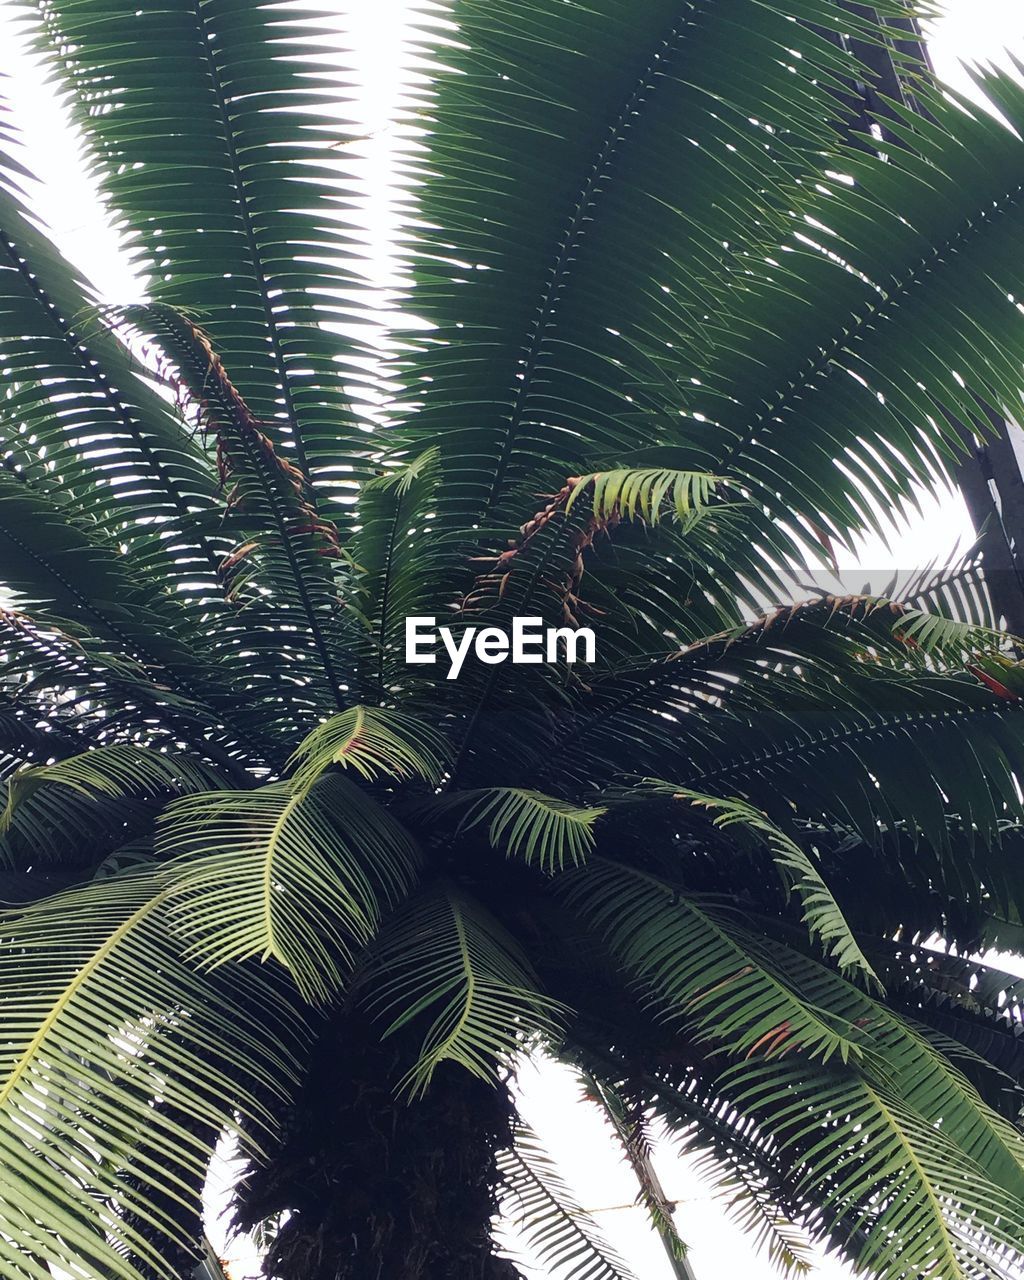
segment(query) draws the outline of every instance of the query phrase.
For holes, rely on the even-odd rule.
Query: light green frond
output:
[[[805,924],[811,934],[819,939],[824,950],[847,976],[857,976],[869,986],[879,987],[878,978],[862,950],[842,910],[810,855],[791,837],[770,820],[764,812],[738,797],[717,797],[678,787],[675,796],[713,812],[715,826],[724,829],[739,826],[752,833],[768,847],[786,887],[797,894],[803,907]],[[671,788],[671,784],[654,783],[657,788]]]
[[[595,856],[584,869],[566,874],[562,890],[570,907],[603,939],[618,964],[639,984],[646,1000],[661,1017],[693,1027],[701,1041],[721,1044],[733,1054],[774,1059],[795,1051],[826,1061],[837,1056],[845,1062],[859,1058],[868,1041],[851,1019],[813,1004],[762,963],[740,931],[734,932],[722,918],[652,874]]]
[[[369,1007],[389,1019],[386,1036],[422,1018],[426,1026],[419,1058],[403,1080],[403,1090],[412,1097],[423,1095],[437,1066],[443,1061],[455,1061],[476,1076],[490,1080],[497,1069],[535,1032],[552,1033],[560,1011],[557,1003],[542,993],[519,945],[481,904],[452,885],[443,885],[415,899],[387,923],[379,936],[372,962],[363,975]]]
[[[918,645],[927,653],[949,656],[996,652],[1007,647],[1011,639],[1006,632],[912,608],[902,615],[895,627],[901,637]]]
[[[447,744],[435,728],[406,713],[382,708],[355,706],[332,717],[308,734],[288,763],[293,769],[292,786],[298,792],[305,792],[321,774],[334,764],[353,769],[361,778],[371,781],[384,777],[403,781],[418,778],[437,784],[443,775]]]
[[[649,524],[658,523],[667,507],[679,523],[686,525],[698,518],[709,507],[718,486],[724,483],[721,478],[699,472],[662,469],[630,469],[624,468],[589,474],[578,479],[566,503],[567,513],[585,494],[590,496],[595,516],[600,520],[619,515],[627,519],[642,519]]]
[[[425,449],[409,462],[394,467],[386,466],[382,473],[364,484],[361,489],[361,494],[377,491],[391,491],[401,498],[409,493],[416,481],[423,479],[430,471],[438,465],[440,458],[440,450],[438,446],[432,446]],[[388,460],[384,458],[382,465],[386,464]]]
[[[241,969],[224,985],[184,964],[166,921],[167,890],[152,871],[105,878],[4,917],[0,929],[0,1012],[5,1030],[0,1056],[0,1157],[5,1191],[0,1199],[0,1272],[14,1280],[50,1280],[50,1265],[67,1273],[132,1280],[151,1274],[170,1275],[160,1255],[173,1243],[186,1248],[166,1210],[202,1181],[213,1147],[196,1136],[196,1123],[217,1135],[241,1111],[262,1124],[266,1108],[294,1079],[303,1030],[288,1018],[272,986]]]
[[[529,1126],[520,1120],[514,1128],[514,1145],[497,1154],[504,1211],[539,1259],[560,1280],[634,1280],[633,1273],[603,1239],[598,1228],[574,1197],[557,1165]]]
[[[488,788],[451,793],[427,804],[428,810],[463,812],[457,829],[462,832],[488,822],[488,839],[494,848],[550,874],[584,863],[595,846],[594,825],[608,811],[601,807],[581,807],[542,793],[518,788]]]
[[[327,1001],[341,986],[356,953],[375,933],[383,911],[403,899],[417,876],[418,855],[407,833],[372,798],[344,777],[332,774],[297,792],[286,783],[270,784],[254,791],[207,793],[172,802],[158,826],[157,854],[166,865],[169,919],[186,944],[189,958],[210,969],[247,959],[275,959],[287,969],[306,1000]]]
[[[1024,1201],[1024,1138],[1018,1129],[983,1101],[978,1092],[949,1058],[932,1046],[910,1020],[859,990],[826,966],[771,939],[756,940],[752,935],[747,943],[784,982],[800,993],[802,999],[832,1016],[845,1016],[865,1033],[871,1052],[864,1057],[863,1074],[880,1088],[891,1089],[927,1124],[939,1128],[969,1161],[984,1169],[989,1178]]]
[[[56,805],[62,788],[89,798],[152,798],[208,789],[224,781],[217,771],[192,757],[126,745],[110,745],[76,755],[53,764],[26,768],[9,779],[6,807],[0,817],[0,833],[4,833],[27,818],[26,810],[43,789],[48,792]]]

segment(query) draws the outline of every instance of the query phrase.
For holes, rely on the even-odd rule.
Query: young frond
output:
[[[561,1013],[558,1003],[540,991],[528,961],[518,944],[482,905],[452,885],[442,885],[414,898],[382,928],[369,964],[361,976],[366,1004],[373,1012],[389,1021],[384,1035],[392,1035],[405,1025],[425,1023],[421,1052],[403,1080],[402,1089],[412,1098],[423,1096],[439,1063],[453,1060],[478,1077],[492,1080],[497,1069],[536,1033],[553,1034]]]
[[[912,608],[904,613],[895,626],[901,638],[919,645],[927,654],[936,654],[946,657],[964,656],[971,657],[979,654],[996,653],[1007,648],[1014,639],[1004,631]]]
[[[847,976],[856,977],[870,987],[879,988],[878,978],[862,950],[841,908],[811,856],[795,840],[769,819],[765,813],[739,797],[715,797],[685,788],[672,788],[672,784],[645,780],[640,789],[653,786],[660,795],[672,791],[675,797],[714,813],[713,824],[724,830],[738,826],[753,834],[770,849],[773,860],[786,887],[798,896],[803,907],[804,921],[811,935],[819,939],[824,950]]]
[[[652,525],[657,524],[667,508],[679,523],[685,526],[700,518],[710,505],[717,490],[724,482],[721,478],[700,472],[659,469],[622,469],[590,473],[577,479],[566,502],[567,514],[584,495],[589,495],[595,517],[601,521],[617,515],[630,520],[641,519]]]

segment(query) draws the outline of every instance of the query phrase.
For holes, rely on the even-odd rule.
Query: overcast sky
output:
[[[107,298],[123,302],[139,295],[141,285],[118,255],[118,239],[104,221],[93,192],[79,165],[74,140],[60,107],[15,37],[12,0],[0,0],[0,70],[11,77],[6,88],[30,155],[30,165],[41,180],[35,204],[65,252],[83,268]],[[523,1114],[545,1138],[587,1208],[594,1209],[609,1237],[629,1259],[640,1280],[671,1280],[672,1273],[641,1212],[632,1206],[636,1185],[614,1153],[598,1114],[577,1100],[578,1090],[570,1074],[555,1067],[528,1067],[521,1080]],[[394,143],[387,121],[404,83],[402,45],[406,0],[340,0],[337,5],[363,85],[353,113],[352,127],[367,137],[360,150],[366,184],[363,211],[367,255],[380,283],[386,283],[391,268],[388,245],[396,223],[389,169]],[[667,1146],[658,1155],[667,1195],[678,1201],[677,1228],[691,1247],[691,1263],[698,1280],[767,1280],[774,1273],[728,1220],[685,1160],[678,1160]],[[962,89],[970,88],[959,61],[1003,61],[1007,46],[1024,62],[1024,0],[948,0],[947,10],[932,32],[931,51],[938,73]],[[917,567],[949,558],[957,546],[968,546],[972,538],[962,503],[955,495],[942,503],[925,499],[922,512],[895,527],[888,545],[875,538],[840,556],[842,568],[875,574]],[[240,1244],[224,1247],[231,1260],[233,1280],[248,1280],[257,1273],[251,1250]],[[851,1273],[823,1259],[816,1280],[839,1280]],[[210,1235],[222,1242],[224,1233],[215,1221]],[[545,1271],[534,1270],[530,1277],[547,1280]]]

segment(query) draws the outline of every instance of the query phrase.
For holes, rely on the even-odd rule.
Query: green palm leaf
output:
[[[0,994],[6,1031],[0,1079],[0,1132],[5,1188],[0,1216],[0,1259],[5,1274],[37,1280],[50,1275],[49,1266],[138,1280],[141,1268],[161,1268],[161,1253],[175,1237],[175,1221],[161,1205],[175,1204],[200,1185],[212,1148],[196,1137],[192,1122],[200,1119],[216,1137],[240,1108],[262,1124],[274,1091],[285,1088],[297,1069],[292,1047],[302,1033],[271,986],[240,970],[230,985],[216,984],[184,965],[164,926],[167,891],[151,871],[107,878],[4,918]]]
[[[668,506],[680,524],[687,525],[699,518],[710,503],[720,479],[705,474],[658,469],[618,469],[591,474],[578,478],[566,503],[567,513],[584,493],[589,495],[595,516],[601,520],[618,514],[628,519],[641,519],[655,525],[661,517],[663,506]]]
[[[852,1018],[809,1002],[761,963],[740,930],[736,935],[723,918],[653,875],[603,859],[593,859],[584,870],[568,874],[563,885],[569,903],[602,938],[624,971],[640,983],[646,999],[660,1016],[694,1026],[699,1039],[719,1041],[735,1054],[776,1058],[793,1051],[826,1061],[837,1055],[843,1061],[859,1058],[867,1042]]]
[[[585,808],[536,792],[512,788],[491,788],[450,793],[425,804],[422,810],[433,814],[462,813],[457,829],[463,833],[487,822],[487,837],[492,847],[550,874],[564,870],[567,865],[581,865],[595,846],[594,825],[607,811],[600,807]]]
[[[766,817],[763,812],[737,797],[717,797],[675,786],[662,780],[645,779],[625,794],[629,798],[641,799],[645,794],[667,796],[712,811],[714,826],[724,830],[739,827],[765,842],[771,851],[773,860],[786,886],[800,898],[807,928],[847,976],[856,975],[869,986],[878,987],[878,979],[855,937],[850,926],[818,867],[804,848]]]
[[[991,1241],[995,1241],[996,1262],[1000,1251],[1020,1250],[1020,1207],[1016,1198],[955,1147],[941,1129],[922,1120],[889,1091],[852,1078],[806,1080],[793,1065],[781,1065],[767,1073],[762,1066],[745,1068],[738,1079],[737,1103],[766,1118],[776,1133],[785,1133],[779,1145],[782,1154],[798,1161],[798,1185],[821,1197],[825,1214],[836,1214],[854,1202],[866,1204],[857,1225],[868,1229],[857,1255],[857,1262],[883,1278],[927,1273],[950,1280],[989,1274]],[[821,1114],[848,1117],[839,1138],[834,1121],[822,1131]]]
[[[412,1098],[424,1094],[439,1063],[454,1060],[473,1074],[487,1079],[537,1031],[553,1034],[560,1011],[557,1003],[539,991],[527,961],[518,944],[481,905],[452,887],[443,886],[411,901],[381,932],[369,972],[363,977],[369,1007],[389,1020],[386,1036],[421,1018],[426,1025],[420,1055],[403,1080],[403,1088]]]
[[[289,762],[293,770],[293,785],[298,792],[308,791],[318,777],[333,765],[352,770],[364,780],[371,781],[384,777],[400,780],[419,778],[435,784],[441,780],[447,751],[444,739],[428,724],[406,713],[385,708],[356,706],[339,713],[315,728],[301,743]]]
[[[310,1001],[324,1002],[337,993],[357,951],[373,937],[384,911],[404,898],[417,876],[418,855],[410,838],[387,812],[345,779],[332,774],[297,792],[286,783],[269,784],[253,791],[213,793],[184,798],[169,805],[158,830],[157,855],[167,861],[168,911],[172,924],[187,945],[187,956],[210,969],[248,959],[275,959],[288,970],[302,994]]]

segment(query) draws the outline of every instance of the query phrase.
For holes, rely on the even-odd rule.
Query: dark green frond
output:
[[[498,1155],[506,1211],[511,1213],[518,1230],[544,1264],[556,1272],[585,1280],[633,1280],[632,1272],[604,1241],[598,1229],[574,1198],[563,1176],[538,1137],[524,1122],[520,1121],[514,1131],[514,1145]]]

